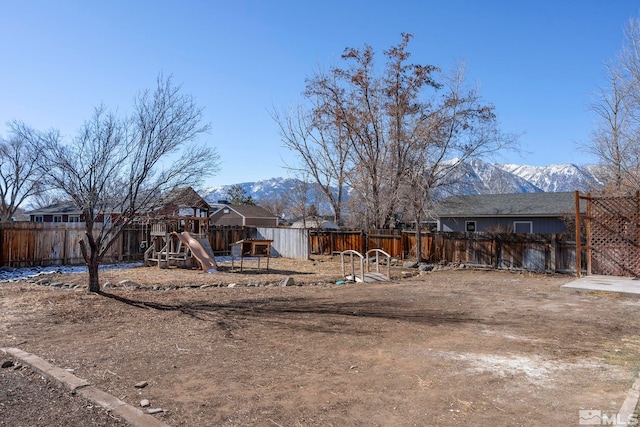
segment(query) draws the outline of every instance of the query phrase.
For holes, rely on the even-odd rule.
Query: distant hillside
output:
[[[442,197],[452,194],[490,194],[536,192],[594,191],[600,188],[602,184],[598,180],[593,172],[592,167],[570,164],[543,166],[533,166],[509,164],[494,164],[477,160],[473,160],[462,167],[452,179],[453,183],[446,193],[441,193]],[[227,198],[227,190],[233,185],[239,185],[245,190],[245,194],[257,201],[266,197],[273,197],[297,191],[301,186],[301,181],[291,178],[271,178],[271,179],[212,187],[206,190],[202,195],[208,202],[213,203]],[[319,199],[313,185],[308,185],[307,199],[311,201]]]

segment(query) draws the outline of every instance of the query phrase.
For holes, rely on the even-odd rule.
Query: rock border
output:
[[[27,365],[44,376],[68,390],[73,394],[78,394],[111,412],[129,423],[135,427],[170,427],[169,425],[158,419],[126,403],[112,395],[101,390],[93,386],[87,381],[74,375],[63,369],[52,365],[43,359],[33,354],[25,352],[17,348],[0,348],[0,350],[4,355],[8,355],[20,361],[22,364]]]

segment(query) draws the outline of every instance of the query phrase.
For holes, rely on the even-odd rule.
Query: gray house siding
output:
[[[530,193],[467,195],[453,196],[443,200],[436,210],[436,214],[439,219],[439,231],[445,231],[467,232],[471,231],[484,232],[501,232],[547,234],[558,234],[567,232],[565,218],[575,218],[576,202],[576,192],[559,192],[557,193]],[[587,205],[580,201],[580,211],[584,212]],[[475,228],[467,226],[467,221],[475,221]]]
[[[531,232],[535,234],[557,234],[562,233],[567,230],[565,224],[560,218],[528,217],[510,217],[488,218],[477,217],[461,218],[441,217],[439,221],[440,223],[439,228],[441,231],[456,232],[463,232],[467,231],[466,225],[468,221],[476,221],[476,232],[492,232],[504,231],[514,232],[514,222],[531,223]]]

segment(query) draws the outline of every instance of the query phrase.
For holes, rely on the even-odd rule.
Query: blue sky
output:
[[[592,162],[575,144],[588,141],[594,122],[588,106],[599,86],[606,85],[603,64],[621,49],[625,24],[640,13],[640,0],[474,1],[470,0],[320,1],[291,0],[163,1],[57,1],[0,0],[0,134],[7,136],[3,123],[17,118],[38,129],[57,128],[70,138],[100,103],[124,113],[130,108],[134,94],[143,89],[152,88],[159,71],[170,75],[205,108],[205,118],[213,127],[204,140],[217,148],[222,160],[220,173],[207,181],[208,185],[231,184],[287,175],[283,161],[291,162],[292,154],[284,149],[269,111],[285,109],[301,102],[305,81],[316,69],[338,64],[343,48],[370,45],[378,52],[400,42],[401,32],[415,34],[408,48],[415,63],[436,65],[449,71],[456,62],[465,61],[470,82],[477,84],[484,98],[495,105],[504,131],[520,133],[521,153],[504,153],[497,162],[539,165]]]

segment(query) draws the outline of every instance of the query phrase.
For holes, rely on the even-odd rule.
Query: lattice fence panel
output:
[[[638,197],[630,196],[626,197],[592,197],[587,200],[590,205],[590,230],[591,262],[592,274],[626,276],[640,276],[640,218]]]

